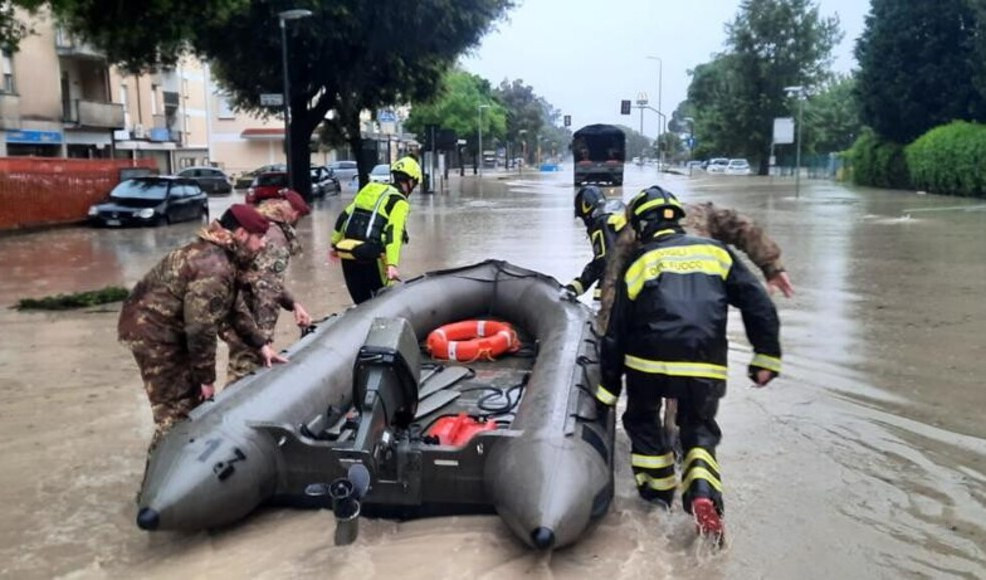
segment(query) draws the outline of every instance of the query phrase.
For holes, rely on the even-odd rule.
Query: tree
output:
[[[480,77],[458,69],[452,69],[443,77],[441,88],[432,100],[415,106],[405,124],[407,130],[420,136],[425,134],[427,126],[432,125],[454,130],[459,137],[467,139],[467,149],[475,160],[477,156],[477,142],[479,122],[479,105],[490,105],[482,114],[483,138],[499,138],[505,136],[507,124],[507,112],[499,102],[494,99],[489,82]]]
[[[793,85],[815,87],[828,78],[832,49],[842,38],[837,17],[822,18],[814,0],[743,0],[736,18],[726,27],[731,69],[729,88],[733,95],[734,116],[728,120],[730,131],[741,138],[736,152],[759,162],[761,175],[767,173],[774,117],[789,116],[790,111],[784,88]]]
[[[8,0],[0,4],[0,48],[12,52],[16,51],[22,38],[31,32],[30,27],[17,18],[16,10],[22,9],[32,14],[45,4],[45,0]]]
[[[931,128],[955,120],[986,120],[986,100],[976,84],[983,81],[982,54],[977,53],[977,41],[986,43],[980,35],[983,31],[969,0],[941,0],[934,2],[912,2],[905,0],[872,0],[870,12],[866,19],[864,30],[855,47],[855,54],[859,63],[858,88],[862,121],[880,136],[902,144],[909,143]]]
[[[625,158],[630,159],[634,157],[641,157],[650,156],[654,154],[653,144],[651,140],[637,131],[629,127],[622,125],[615,125],[625,134]]]
[[[274,0],[262,2],[243,0],[153,0],[149,2],[121,2],[117,0],[52,0],[72,30],[106,52],[111,61],[141,68],[169,62],[188,48],[211,63],[218,80],[229,90],[238,109],[269,114],[259,103],[259,94],[282,91],[281,44],[277,13],[290,8],[312,10],[312,17],[289,24],[292,136],[292,165],[306,168],[310,155],[310,138],[315,129],[324,121],[328,138],[347,141],[355,152],[361,150],[359,113],[401,103],[425,101],[439,89],[442,74],[464,50],[475,45],[486,31],[513,5],[513,0],[420,0],[411,4],[400,0]],[[307,193],[311,185],[308,171],[299,171],[294,174],[296,188]],[[359,158],[361,183],[366,183],[368,160]]]
[[[855,78],[847,76],[839,76],[824,85],[818,94],[811,97],[805,104],[804,112],[805,122],[804,133],[802,137],[804,150],[808,153],[819,154],[844,151],[849,149],[861,133],[862,126],[859,116],[859,108],[855,93]]]
[[[528,154],[525,163],[530,161],[535,153],[540,134],[547,115],[551,114],[551,110],[546,110],[547,103],[535,94],[533,88],[519,79],[510,82],[503,80],[498,88],[494,90],[494,95],[503,106],[507,113],[507,119],[505,140],[509,143],[523,144]]]

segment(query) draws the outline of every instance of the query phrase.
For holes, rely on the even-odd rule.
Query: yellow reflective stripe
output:
[[[584,294],[585,290],[580,280],[575,278],[570,284],[575,290],[577,295]]]
[[[596,392],[596,398],[601,402],[609,406],[613,406],[617,402],[618,396],[605,389],[602,385],[598,385]]]
[[[673,234],[677,231],[673,229],[663,229],[665,230],[660,230],[654,233],[653,238],[656,238],[663,235]]]
[[[606,251],[604,236],[602,229],[599,229],[592,233],[590,240],[594,251],[598,248],[600,252],[593,257],[595,258],[605,257]]]
[[[655,207],[667,205],[682,208],[682,206],[678,200],[670,197],[666,199],[662,197],[658,199],[654,199],[642,205],[633,212],[637,215],[641,215],[647,211]]]
[[[629,355],[625,355],[625,366],[641,372],[656,374],[662,374],[670,376],[699,377],[726,380],[728,376],[728,370],[726,366],[715,364],[683,361],[679,362],[649,360]]]
[[[658,491],[664,491],[676,489],[676,479],[674,475],[662,478],[655,478],[645,473],[637,473],[635,476],[636,482],[638,487],[644,487],[645,486]]]
[[[593,297],[596,301],[597,300],[601,299],[602,292],[600,287],[596,287],[593,292]]]
[[[779,374],[781,370],[781,358],[773,357],[761,354],[756,354],[752,360],[751,365],[770,370]]]
[[[610,215],[607,221],[613,228],[614,230],[618,232],[624,228],[627,222],[625,213],[617,213]]]
[[[667,454],[652,456],[654,455],[631,454],[631,466],[638,467],[649,469],[659,469],[669,467],[674,464],[673,454],[667,452]]]
[[[683,470],[687,472],[690,465],[695,461],[699,460],[703,461],[711,468],[717,472],[721,472],[719,465],[713,456],[707,451],[701,448],[692,448],[687,452],[685,459]]]
[[[693,481],[697,479],[705,480],[717,491],[722,492],[723,488],[720,480],[707,469],[700,467],[695,467],[689,471],[683,480],[681,486],[683,490],[687,490]]]
[[[725,280],[732,265],[732,259],[726,250],[710,244],[697,244],[686,246],[675,246],[651,250],[640,257],[628,268],[624,279],[627,286],[629,299],[634,300],[647,281],[657,278],[661,273],[684,274],[694,274],[698,273],[719,276]]]

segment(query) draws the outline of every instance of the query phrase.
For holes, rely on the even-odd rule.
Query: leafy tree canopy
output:
[[[58,14],[74,32],[106,52],[110,60],[136,69],[172,62],[187,49],[208,60],[240,110],[267,112],[259,104],[260,93],[280,92],[282,86],[281,43],[278,13],[290,9],[308,9],[313,16],[287,23],[290,60],[292,135],[292,163],[303,168],[309,161],[310,135],[324,120],[329,140],[346,140],[356,152],[361,150],[359,114],[364,110],[429,99],[439,88],[443,72],[467,49],[473,46],[513,4],[513,0],[418,0],[412,3],[399,0],[268,0],[153,0],[141,2],[122,2],[118,0],[51,0]],[[295,187],[308,191],[308,171],[295,172]],[[361,178],[365,181],[369,162],[360,158]]]
[[[967,0],[941,0],[934,2],[911,2],[904,0],[873,0],[864,30],[855,47],[855,54],[860,66],[857,93],[860,101],[862,121],[879,135],[899,143],[909,143],[929,129],[956,119],[986,121],[986,102],[981,91],[984,71],[982,56],[986,55],[986,40],[982,39],[983,26],[972,6],[980,6],[980,15],[984,10],[981,4]]]

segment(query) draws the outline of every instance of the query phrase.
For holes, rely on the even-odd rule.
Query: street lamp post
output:
[[[647,59],[658,61],[659,65],[658,107],[657,108],[659,113],[663,114],[662,101],[663,77],[663,60],[657,56],[646,56]],[[657,139],[659,154],[659,166],[658,170],[660,171],[663,166],[663,149],[661,141],[661,137],[663,133],[662,120],[659,118],[659,123]]]
[[[482,135],[482,110],[491,107],[487,104],[480,104],[478,107],[478,142],[477,161],[479,176],[482,177],[483,173],[483,158]]]
[[[291,136],[291,122],[289,64],[286,25],[287,21],[310,17],[313,12],[303,9],[281,11],[278,15],[281,33],[283,78],[283,101],[285,128],[284,133],[287,176],[289,187],[295,187],[292,159]]]
[[[806,97],[806,91],[803,85],[785,87],[784,90],[789,95],[795,95],[798,99],[798,117],[796,139],[796,167],[795,171],[796,183],[796,198],[799,198],[800,190],[800,176],[801,170],[800,166],[801,160],[802,128],[803,122],[803,104]]]

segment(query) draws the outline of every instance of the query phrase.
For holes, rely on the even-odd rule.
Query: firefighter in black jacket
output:
[[[562,291],[567,297],[572,298],[582,295],[594,284],[600,281],[605,271],[608,254],[615,247],[620,231],[626,226],[625,204],[619,199],[608,200],[597,186],[585,186],[575,195],[575,217],[583,220],[592,246],[593,258],[584,268],[581,275],[565,286]],[[598,284],[593,296],[597,301],[600,296],[600,286]]]
[[[715,419],[719,400],[725,393],[727,374],[727,306],[740,307],[747,335],[756,353],[747,371],[758,386],[764,386],[780,373],[779,322],[776,309],[759,282],[725,245],[710,239],[685,235],[679,224],[685,210],[673,195],[656,186],[639,193],[629,204],[630,222],[641,241],[641,247],[631,256],[620,280],[616,299],[601,348],[602,383],[595,394],[602,410],[612,409],[621,393],[621,377],[626,373],[628,400],[623,422],[632,444],[631,466],[642,498],[670,507],[676,486],[673,455],[659,419],[662,397],[679,399],[677,422],[685,455],[682,467],[682,503],[685,510],[694,516],[700,533],[722,540],[722,482],[714,451],[722,436]]]

